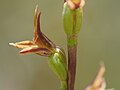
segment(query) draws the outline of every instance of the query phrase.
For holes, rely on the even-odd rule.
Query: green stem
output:
[[[66,90],[67,88],[67,82],[65,81],[61,81],[61,89],[59,90]]]
[[[75,35],[72,36],[67,38],[68,44],[68,74],[67,87],[68,87],[67,90],[74,90],[75,79],[76,73],[76,60],[77,46],[77,36]]]

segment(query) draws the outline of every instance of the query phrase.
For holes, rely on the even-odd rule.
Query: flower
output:
[[[20,51],[20,54],[34,53],[38,54],[42,56],[50,56],[53,52],[54,54],[54,51],[56,47],[54,43],[45,35],[41,32],[40,25],[40,17],[41,13],[39,12],[38,11],[38,6],[36,6],[34,17],[34,36],[33,41],[30,41],[28,40],[15,43],[9,43],[9,45],[11,45],[15,47],[23,49]]]
[[[36,6],[34,17],[34,36],[33,41],[30,41],[28,40],[15,43],[8,43],[11,45],[15,47],[23,49],[20,52],[20,54],[35,53],[42,56],[47,56],[49,60],[48,61],[50,67],[53,71],[58,77],[60,79],[61,85],[62,90],[64,90],[62,89],[66,90],[67,86],[66,79],[67,81],[67,69],[66,64],[67,66],[66,61],[66,56],[64,52],[64,50],[57,46],[46,36],[41,32],[40,25],[40,17],[41,13],[39,12],[38,11],[38,6]]]
[[[103,64],[101,64],[100,68],[95,78],[92,83],[85,88],[85,90],[105,90],[106,88],[106,82],[104,78],[105,69],[105,65]]]

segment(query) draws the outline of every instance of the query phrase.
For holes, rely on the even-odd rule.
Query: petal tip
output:
[[[10,44],[8,45],[15,46],[15,43],[8,43]]]

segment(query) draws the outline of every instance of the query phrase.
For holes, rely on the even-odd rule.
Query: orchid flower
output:
[[[22,49],[20,52],[20,54],[34,53],[38,54],[42,56],[49,56],[53,53],[55,48],[56,48],[55,44],[49,39],[48,38],[48,37],[44,35],[41,31],[40,26],[40,17],[41,13],[39,12],[38,11],[38,6],[36,6],[34,17],[34,36],[33,41],[30,41],[28,40],[15,43],[8,43],[11,45],[18,48]]]
[[[36,6],[34,17],[34,36],[33,41],[30,41],[28,40],[15,43],[8,43],[11,45],[18,48],[23,49],[20,52],[20,54],[35,53],[42,56],[47,56],[49,58],[48,63],[50,67],[53,71],[58,77],[60,79],[61,85],[61,90],[66,90],[67,86],[66,79],[67,81],[67,72],[66,61],[66,57],[64,51],[65,50],[63,50],[59,47],[54,44],[48,37],[41,32],[40,25],[40,17],[41,13],[39,12],[38,11],[38,6]]]

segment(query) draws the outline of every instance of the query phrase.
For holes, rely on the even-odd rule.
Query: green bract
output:
[[[66,82],[67,78],[67,74],[66,61],[65,55],[61,49],[57,48],[56,47],[55,53],[54,53],[50,56],[48,61],[49,65],[55,74],[57,75],[61,82],[61,90],[66,90],[66,84],[67,86]]]
[[[61,81],[66,81],[67,78],[67,69],[66,69],[65,56],[63,56],[63,54],[59,51],[60,49],[57,48],[56,52],[49,57],[50,60],[48,61],[49,62],[49,64],[52,69],[59,78]],[[57,51],[58,50],[58,51]]]

